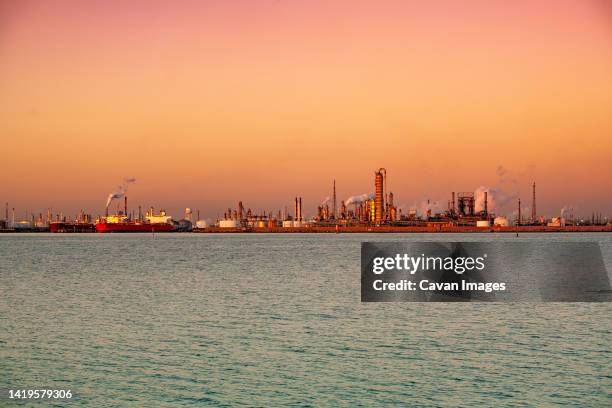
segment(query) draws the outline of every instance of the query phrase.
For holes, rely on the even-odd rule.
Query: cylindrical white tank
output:
[[[19,221],[15,223],[14,222],[13,228],[16,230],[25,230],[33,228],[31,222],[27,221]]]
[[[219,223],[219,227],[222,228],[239,228],[240,226],[239,221],[237,220],[226,219],[224,220],[220,220]]]
[[[289,220],[286,220],[282,222],[282,227],[285,228],[289,228],[293,227],[293,221]]]
[[[204,220],[198,220],[196,223],[196,228],[207,228],[208,226],[207,222]]]
[[[501,226],[505,227],[509,226],[508,218],[500,216],[494,219],[494,225],[497,226]]]
[[[477,220],[476,223],[476,227],[489,227],[490,225],[490,224],[488,220]]]

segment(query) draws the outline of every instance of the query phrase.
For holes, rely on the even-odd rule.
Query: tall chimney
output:
[[[128,209],[127,204],[128,199],[126,194],[124,197],[124,216],[128,217],[127,216],[128,212],[127,213]]]
[[[451,211],[453,215],[455,212],[455,193],[453,190],[452,194],[451,207]]]
[[[303,220],[302,215],[302,200],[300,196],[299,199],[298,208],[299,218],[300,223]]]
[[[484,210],[485,216],[489,217],[488,216],[488,193],[486,190],[484,193]]]
[[[533,223],[537,222],[536,221],[536,216],[537,218],[536,211],[536,185],[534,181],[533,185],[532,198],[531,221]]]
[[[296,196],[294,199],[294,221],[298,221],[298,200]]]
[[[334,219],[337,219],[337,215],[336,196],[336,185],[335,180],[334,178],[333,185],[333,213]]]
[[[518,211],[517,226],[520,226],[521,224],[521,201],[519,197],[518,202]]]

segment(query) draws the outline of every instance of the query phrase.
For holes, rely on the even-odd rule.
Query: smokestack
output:
[[[124,216],[128,217],[127,216],[128,212],[127,201],[128,200],[127,196],[128,195],[124,196]]]
[[[521,201],[519,197],[518,202],[518,211],[517,226],[520,226],[521,224]]]
[[[484,210],[485,216],[489,217],[488,216],[488,193],[486,190],[484,193]]]
[[[300,196],[299,199],[298,208],[299,218],[300,223],[303,220],[302,215],[302,200]]]
[[[141,207],[139,204],[138,209],[138,220],[141,221],[142,219],[141,211]]]
[[[453,190],[452,194],[451,207],[451,211],[453,215],[455,212],[455,193]]]
[[[537,218],[536,211],[536,185],[534,181],[533,185],[532,198],[531,221],[533,223],[537,222],[536,221],[536,216]]]
[[[334,219],[337,219],[337,215],[336,198],[336,185],[335,180],[334,178],[333,185],[333,213]]]
[[[294,199],[294,221],[298,221],[298,200],[296,196]]]

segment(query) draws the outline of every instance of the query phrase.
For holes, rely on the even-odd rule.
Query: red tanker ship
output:
[[[139,218],[135,220],[132,219],[120,211],[115,215],[110,215],[96,220],[95,227],[96,232],[105,233],[120,232],[118,233],[137,232],[171,232],[176,230],[177,228],[171,216],[167,215],[163,209],[159,214],[155,215],[152,207],[145,215],[144,220]]]

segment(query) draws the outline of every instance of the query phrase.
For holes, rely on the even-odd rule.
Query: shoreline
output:
[[[319,233],[340,234],[349,233],[446,233],[450,234],[461,233],[563,233],[612,232],[612,224],[603,226],[566,226],[562,227],[534,226],[489,227],[457,226],[360,226],[337,226],[281,227],[222,228],[218,227],[210,227],[188,231],[176,231],[164,233],[196,233],[200,234],[213,233],[231,234],[239,233],[272,234]],[[28,234],[49,233],[53,232],[40,230],[36,231],[0,230],[0,234],[24,233]],[[61,235],[67,233],[90,234],[107,234],[112,233],[127,234],[131,232],[54,232]],[[140,233],[163,233],[163,232],[142,232]]]
[[[421,227],[415,226],[340,226],[336,228],[335,226],[328,226],[293,227],[289,228],[277,227],[253,228],[228,228],[210,227],[202,229],[194,229],[192,233],[341,233],[456,233],[543,233],[550,232],[554,233],[563,232],[612,232],[612,226],[567,226],[563,227],[531,226],[493,227],[463,227],[451,226],[429,227],[425,226]]]

